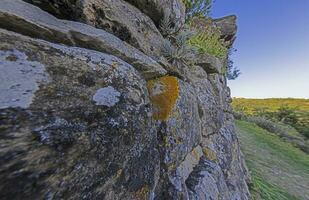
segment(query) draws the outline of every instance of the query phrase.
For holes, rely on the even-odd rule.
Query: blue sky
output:
[[[234,81],[229,82],[232,92],[233,97],[261,98],[280,97],[309,98],[309,0],[216,0],[213,6],[212,13],[212,17],[216,18],[232,14],[238,15],[238,32],[237,39],[234,46],[237,50],[234,54],[233,58],[235,65],[240,69],[242,73],[240,77]]]

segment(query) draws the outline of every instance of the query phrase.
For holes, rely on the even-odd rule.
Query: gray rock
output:
[[[220,18],[213,20],[214,26],[218,27],[222,35],[221,38],[224,39],[227,44],[228,47],[231,47],[236,38],[237,28],[236,19],[238,18],[234,15],[230,15],[222,18]]]
[[[148,79],[164,75],[166,71],[162,66],[152,59],[133,47],[122,41],[118,38],[102,30],[97,29],[87,25],[75,22],[59,20],[38,8],[20,0],[2,0],[0,3],[0,27],[26,35],[58,43],[61,43],[73,46],[83,47],[111,54],[116,56],[131,64],[147,79]]]
[[[11,107],[16,107],[27,108],[31,104],[33,100],[34,94],[39,88],[39,86],[45,82],[48,82],[48,76],[45,72],[45,67],[41,63],[33,61],[29,61],[27,55],[15,49],[9,50],[2,49],[4,50],[0,50],[0,78],[1,82],[0,89],[0,109]]]
[[[204,53],[205,54],[200,54],[196,55],[196,65],[201,66],[207,73],[208,74],[219,73],[220,75],[223,71],[223,60],[218,58]]]
[[[104,30],[116,36],[122,40],[141,50],[146,54],[155,57],[159,57],[161,47],[163,43],[163,38],[150,18],[142,13],[137,8],[126,2],[121,0],[92,0],[76,1],[70,2],[66,0],[57,0],[57,2],[52,3],[46,0],[30,0],[30,2],[51,13],[58,17],[60,12],[61,13],[60,17],[85,23]],[[65,13],[69,11],[67,10],[70,9],[72,15],[66,16]]]
[[[113,106],[117,103],[119,102],[119,98],[121,94],[116,90],[113,87],[109,86],[108,87],[100,88],[100,89],[96,91],[95,96],[94,94],[93,99],[96,103],[96,105],[104,105],[109,107]]]
[[[143,12],[149,16],[155,23],[158,27],[163,18],[165,17],[169,17],[171,21],[171,23],[177,27],[181,27],[184,25],[185,19],[185,7],[181,0],[125,0],[138,8]]]
[[[226,78],[222,73],[222,62],[210,57],[200,58],[199,66],[181,67],[173,69],[165,60],[154,60],[115,36],[102,30],[76,22],[60,20],[34,6],[19,0],[0,0],[0,26],[7,30],[0,29],[0,120],[1,139],[0,144],[0,187],[1,197],[8,199],[105,199],[109,200],[134,199],[195,199],[248,200],[250,196],[246,182],[249,177],[239,146],[233,123],[230,104],[231,98]],[[173,6],[179,6],[176,1],[151,1],[127,0],[155,20],[156,26],[167,11],[171,10],[173,20],[178,15]],[[78,10],[84,1],[58,0],[47,1],[37,0],[45,5],[39,6],[59,17],[73,20],[82,15]],[[236,32],[235,19],[229,18],[220,20],[207,20],[211,25],[221,27],[222,37],[231,45]],[[104,19],[116,24],[127,21],[116,12],[121,4],[127,12],[138,9],[118,0],[96,6],[108,11],[107,7],[115,8],[115,13],[108,13],[109,19]],[[152,41],[147,42],[147,37],[135,32],[134,27],[128,22],[133,37],[145,42],[145,53]],[[98,14],[101,21],[103,15],[100,10],[94,11],[86,11],[89,20],[95,19],[90,14]],[[153,27],[152,21],[145,21],[146,25]],[[87,0],[96,3],[106,0]],[[168,77],[165,70],[162,66],[168,69]]]
[[[150,198],[156,182],[159,169],[156,132],[151,115],[151,108],[145,81],[135,69],[125,62],[114,56],[80,48],[53,44],[45,41],[36,40],[17,34],[0,29],[1,84],[10,85],[21,84],[15,91],[21,92],[25,89],[31,88],[31,100],[28,96],[19,104],[11,102],[3,104],[2,99],[8,99],[13,95],[20,95],[14,92],[1,91],[0,125],[1,135],[0,146],[1,196],[7,199],[141,199]],[[20,71],[25,70],[25,75]]]

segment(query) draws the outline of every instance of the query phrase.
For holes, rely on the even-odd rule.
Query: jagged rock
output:
[[[144,77],[148,79],[164,75],[166,71],[162,66],[152,59],[136,49],[112,35],[102,30],[97,29],[87,25],[75,22],[59,20],[38,8],[20,0],[2,0],[0,3],[0,28],[3,28],[30,36],[58,43],[62,43],[68,45],[83,47],[96,50],[114,55],[129,63],[139,70]]]
[[[189,189],[190,199],[197,200],[207,200],[232,199],[228,191],[229,191],[226,184],[224,180],[224,176],[219,166],[212,162],[202,157],[199,164],[195,167],[193,172],[191,173],[189,178],[187,179],[186,183]]]
[[[0,29],[0,65],[1,69],[0,106],[1,129],[0,152],[0,174],[1,182],[0,186],[1,196],[9,199],[145,199],[150,197],[156,181],[158,172],[158,157],[156,132],[151,117],[151,108],[145,81],[133,67],[114,56],[84,49],[53,44],[43,41],[35,40]]]
[[[159,27],[161,20],[165,17],[169,17],[170,20],[172,24],[173,25],[177,27],[182,27],[185,21],[185,7],[181,0],[125,0],[138,8],[152,19],[158,27]]]
[[[103,29],[144,52],[146,54],[158,58],[160,54],[160,49],[163,43],[163,38],[150,18],[142,13],[137,8],[126,2],[121,0],[88,0],[68,2],[67,0],[59,0],[53,3],[46,0],[30,0],[30,2],[51,13],[56,16],[59,16],[58,12],[63,13],[61,17],[65,19],[69,19],[86,23],[95,27]],[[69,7],[71,11],[71,16],[66,16]]]
[[[213,20],[214,25],[219,28],[220,31],[222,35],[221,36],[222,40],[223,38],[227,44],[228,47],[231,47],[236,38],[237,28],[236,19],[238,18],[234,15],[230,15],[225,17]]]
[[[200,54],[196,55],[196,59],[195,57],[196,63],[197,65],[202,67],[207,73],[208,74],[218,73],[221,74],[223,70],[223,63],[222,59],[216,57],[203,53],[204,54]]]
[[[195,28],[201,31],[205,31],[205,27],[207,28],[211,28],[215,30],[219,30],[220,36],[220,38],[224,41],[224,45],[228,48],[231,48],[236,38],[237,28],[236,19],[238,18],[234,15],[230,15],[225,17],[216,19],[208,18],[206,19],[202,19],[198,17],[194,17],[191,21]]]

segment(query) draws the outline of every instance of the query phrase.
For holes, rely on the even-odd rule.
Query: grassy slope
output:
[[[298,199],[309,200],[309,156],[291,145],[281,140],[276,136],[253,124],[241,121],[237,121],[236,123],[239,135],[242,150],[245,156],[246,161],[252,176],[253,185],[252,186],[254,196],[258,199],[273,200],[283,200]]]

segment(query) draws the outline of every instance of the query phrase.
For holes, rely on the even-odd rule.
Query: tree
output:
[[[240,70],[236,67],[235,68],[234,63],[232,59],[231,58],[232,52],[233,52],[237,51],[233,48],[231,48],[228,53],[228,57],[226,69],[226,76],[228,80],[234,80],[239,77],[240,73],[241,74]]]
[[[183,0],[184,5],[185,3],[186,11],[186,19],[187,21],[193,17],[196,16],[207,16],[210,14],[210,10],[212,6],[213,0]]]

